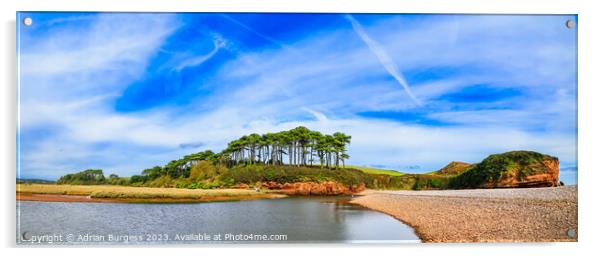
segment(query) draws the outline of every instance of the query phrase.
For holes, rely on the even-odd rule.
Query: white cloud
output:
[[[204,55],[191,58],[181,62],[178,66],[177,66],[172,69],[176,71],[180,71],[184,68],[192,66],[196,66],[212,58],[218,51],[226,46],[226,43],[224,39],[219,35],[214,35],[213,44],[213,49],[208,53]]]
[[[60,74],[76,74],[92,71],[114,70],[130,66],[135,66],[145,62],[148,57],[153,54],[164,38],[178,27],[171,16],[166,14],[159,14],[151,16],[110,14],[97,15],[90,28],[83,29],[79,28],[70,29],[63,31],[56,31],[50,30],[51,36],[40,42],[22,42],[21,58],[22,64],[21,71],[24,76],[39,74],[47,75]],[[148,28],[153,28],[150,32]]]

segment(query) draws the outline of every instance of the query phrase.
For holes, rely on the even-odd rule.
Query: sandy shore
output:
[[[20,201],[31,201],[54,202],[77,202],[100,203],[193,203],[212,202],[235,201],[253,200],[262,199],[271,199],[285,197],[285,195],[273,194],[242,195],[226,196],[208,196],[196,198],[94,198],[89,196],[73,195],[47,194],[17,193],[16,199]]]
[[[135,187],[100,185],[65,185],[43,184],[17,184],[16,199],[23,201],[69,202],[82,202],[105,203],[109,202],[128,203],[186,203],[203,202],[226,201],[234,201],[277,198],[285,197],[285,195],[273,193],[266,193],[243,189],[213,189],[209,190],[197,189],[161,188]]]
[[[356,198],[350,202],[386,213],[406,223],[414,228],[421,239],[426,242],[538,242],[577,241],[577,186],[566,186],[554,188],[498,189],[430,191],[366,191],[363,196]],[[568,233],[575,233],[572,237]]]

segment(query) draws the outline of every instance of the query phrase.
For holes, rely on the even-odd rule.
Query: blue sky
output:
[[[567,29],[563,22],[576,16],[509,15],[236,14],[19,13],[33,18],[33,26],[18,25],[20,58],[19,173],[21,177],[55,179],[67,173],[89,168],[103,168],[105,172],[128,176],[187,154],[207,149],[219,151],[231,140],[252,132],[262,133],[287,129],[301,125],[327,133],[341,131],[352,135],[349,164],[376,166],[420,173],[435,170],[452,161],[478,162],[489,154],[521,149],[537,151],[560,157],[563,180],[575,183],[577,174],[576,143],[577,134],[576,117],[576,29]]]

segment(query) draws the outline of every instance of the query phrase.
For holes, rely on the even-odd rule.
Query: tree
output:
[[[163,175],[168,175],[173,178],[184,177],[188,177],[190,173],[190,169],[192,165],[198,162],[203,160],[207,160],[213,158],[215,154],[210,150],[204,151],[188,155],[187,155],[180,159],[171,161],[166,165],[162,168],[161,173]],[[144,170],[142,175],[144,175]]]
[[[141,175],[134,175],[130,177],[130,184],[141,184],[145,182],[146,182],[146,177]]]
[[[322,133],[321,133],[317,131],[310,131],[309,135],[310,139],[309,145],[310,149],[310,161],[309,159],[310,165],[313,165],[314,163],[314,153],[316,150],[317,149],[319,140],[323,137]]]
[[[349,159],[350,156],[348,154],[344,153],[342,154],[341,155],[341,161],[342,159],[343,168],[345,168],[345,159]]]
[[[107,182],[101,169],[89,169],[77,173],[64,175],[56,183],[61,184],[134,184],[138,185],[161,184],[171,184],[171,180],[186,179],[196,181],[209,179],[225,171],[227,167],[241,164],[248,165],[259,164],[301,166],[313,166],[316,162],[315,158],[319,159],[320,167],[339,169],[340,162],[345,168],[345,161],[351,157],[347,154],[347,146],[351,141],[352,137],[340,132],[336,132],[331,135],[313,131],[303,126],[299,126],[290,130],[273,133],[243,135],[238,139],[230,141],[225,149],[217,154],[210,150],[203,151],[187,155],[179,159],[170,161],[164,167],[156,166],[143,170],[140,175],[135,175],[129,178],[121,178],[115,174],[110,174]],[[286,155],[288,159],[284,161]]]
[[[229,142],[227,148],[220,152],[220,155],[227,155],[231,157],[227,162],[228,166],[239,164],[251,164],[260,163],[274,165],[280,165],[284,164],[284,155],[287,155],[287,161],[288,165],[297,166],[305,166],[315,164],[314,156],[318,156],[322,167],[325,162],[327,167],[338,166],[340,161],[341,156],[346,150],[346,146],[350,141],[351,137],[339,132],[332,135],[323,135],[319,132],[310,130],[302,125],[293,129],[276,133],[268,133],[260,135],[256,133],[241,136],[240,138]]]
[[[346,145],[350,143],[351,137],[343,133],[337,132],[336,131],[333,135],[334,140],[333,143],[333,150],[335,154],[336,166],[337,169],[339,166],[339,162],[341,159],[341,154],[344,154],[346,150]]]
[[[159,166],[155,166],[155,167],[143,170],[142,173],[142,175],[148,177],[149,180],[153,180],[163,175],[163,168]]]
[[[83,185],[104,184],[106,180],[101,169],[88,169],[77,173],[64,175],[57,182],[57,184],[66,184]]]

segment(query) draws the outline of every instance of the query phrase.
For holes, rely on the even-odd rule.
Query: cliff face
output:
[[[320,183],[312,182],[302,182],[286,183],[282,184],[274,182],[268,182],[262,183],[262,187],[268,189],[273,190],[277,190],[281,193],[292,195],[351,195],[362,191],[366,188],[364,184],[344,185],[344,184],[332,181],[325,181]]]
[[[530,151],[513,151],[504,153],[491,155],[481,162],[469,168],[464,172],[450,180],[450,188],[511,188],[534,187],[547,187],[556,186],[558,182],[559,164],[558,158]]]
[[[559,163],[558,159],[547,159],[536,164],[539,171],[526,175],[522,175],[517,171],[505,173],[496,181],[489,181],[484,184],[483,187],[488,188],[516,188],[539,187],[552,187],[558,185]],[[523,167],[524,168],[533,168],[533,166]]]

